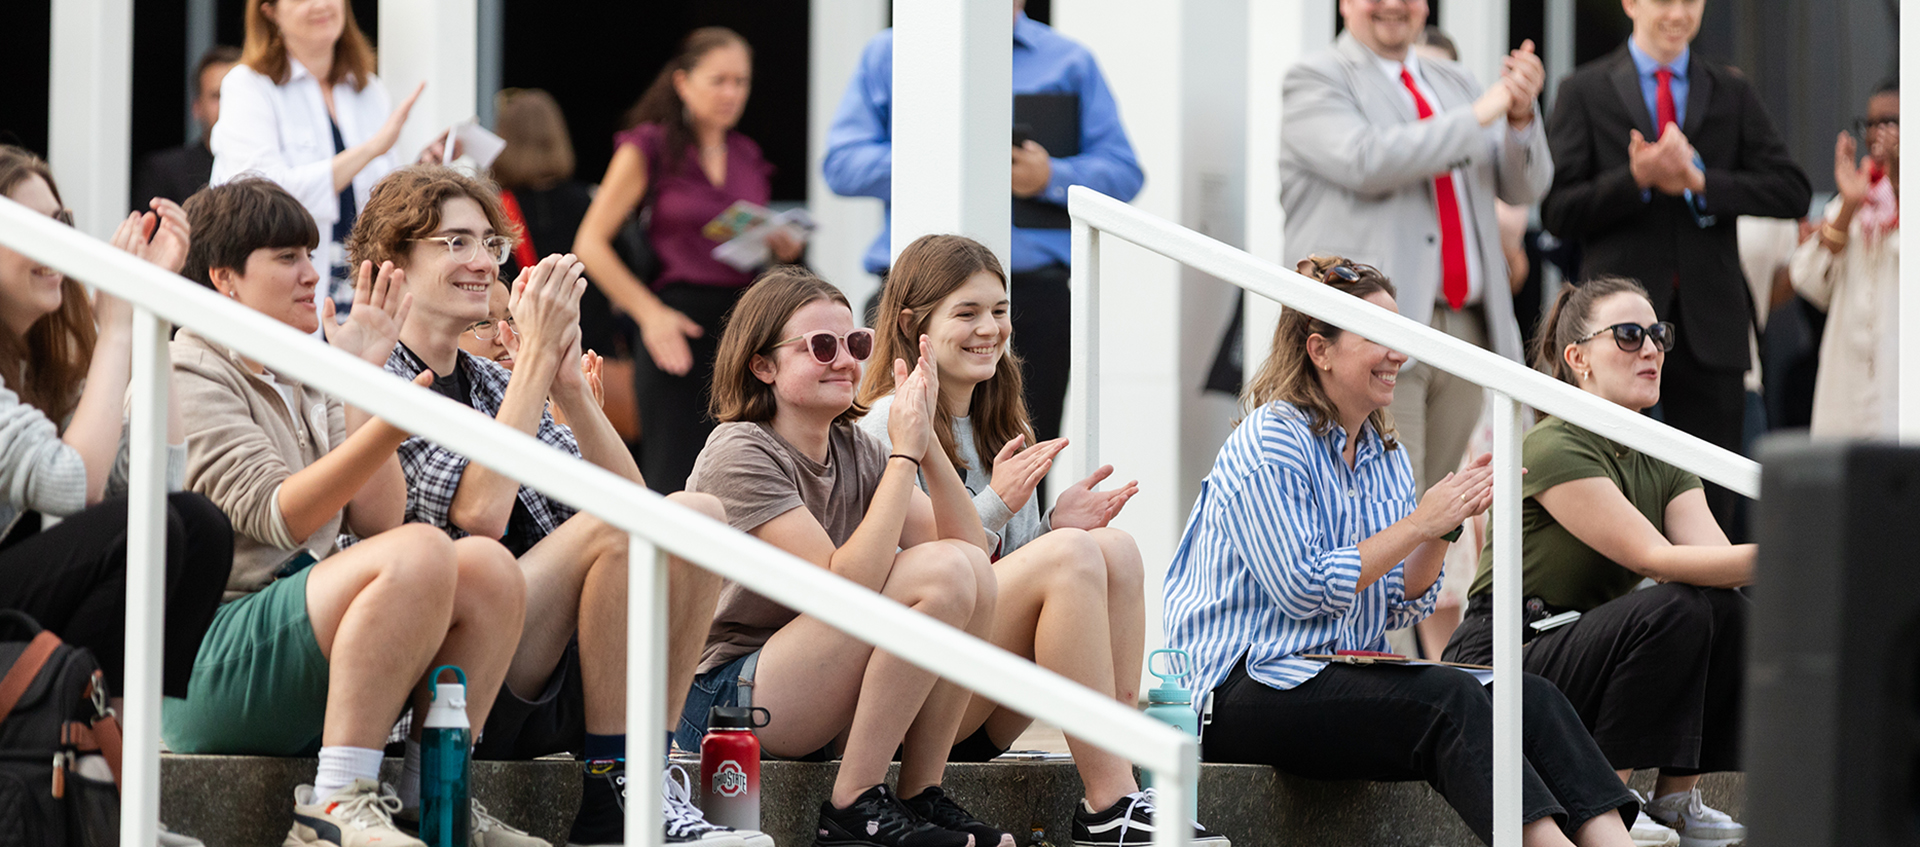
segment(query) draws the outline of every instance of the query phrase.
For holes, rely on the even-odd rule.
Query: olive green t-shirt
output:
[[[1585,611],[1629,593],[1642,580],[1642,576],[1606,558],[1567,531],[1535,498],[1538,494],[1563,483],[1594,477],[1608,477],[1655,529],[1664,533],[1664,509],[1676,496],[1703,485],[1697,476],[1551,416],[1529,431],[1522,442],[1523,464],[1527,471],[1522,485],[1523,585],[1528,597],[1539,597],[1550,606]],[[1493,541],[1489,535],[1471,591],[1473,595],[1491,593]]]

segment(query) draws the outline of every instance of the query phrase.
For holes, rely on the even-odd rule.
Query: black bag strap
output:
[[[40,633],[43,629],[32,616],[22,611],[11,609],[0,609],[0,633],[4,633],[10,627],[20,632],[20,640],[29,640]]]
[[[4,678],[0,678],[0,724],[4,722],[57,648],[63,643],[52,632],[42,631],[33,638],[27,648],[15,662]]]

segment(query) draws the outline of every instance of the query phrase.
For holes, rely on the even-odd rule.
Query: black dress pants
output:
[[[1702,362],[1695,356],[1686,336],[1687,325],[1676,297],[1671,316],[1677,327],[1678,342],[1667,355],[1661,378],[1660,407],[1662,419],[1670,425],[1737,454],[1742,452],[1746,403],[1743,369],[1725,369]],[[1723,530],[1738,542],[1744,535],[1735,519],[1740,495],[1715,483],[1705,482],[1704,490],[1710,509]],[[1742,302],[1728,308],[1747,308]]]
[[[123,691],[127,544],[127,499],[115,497],[64,519],[57,525],[40,532],[14,531],[0,550],[0,608],[24,611],[68,643],[88,648],[99,661],[111,692]],[[233,562],[232,530],[225,514],[200,494],[173,493],[167,499],[166,580],[162,691],[168,697],[186,697],[193,663],[222,596]],[[38,522],[38,514],[28,513],[21,520]]]
[[[641,424],[639,466],[648,487],[662,495],[683,490],[697,457],[716,424],[708,411],[712,372],[725,317],[745,288],[669,283],[656,293],[664,304],[681,312],[704,329],[702,337],[687,339],[693,357],[688,373],[677,376],[658,369],[642,343],[634,352],[634,383]]]
[[[1065,265],[1053,265],[1011,275],[1011,299],[1012,349],[1021,357],[1024,395],[1037,441],[1046,441],[1060,436],[1071,363],[1071,312],[1070,271]]]
[[[1286,773],[1314,779],[1393,781],[1425,780],[1442,795],[1483,842],[1492,844],[1492,704],[1489,690],[1465,672],[1437,666],[1331,666],[1295,688],[1280,691],[1250,678],[1242,661],[1214,692],[1214,721],[1206,731],[1202,753],[1207,761],[1271,765]],[[1524,820],[1530,822],[1552,815],[1569,835],[1594,817],[1617,810],[1629,827],[1639,806],[1593,743],[1564,697],[1546,679],[1524,676]]]
[[[1587,611],[1574,623],[1537,636],[1524,648],[1524,668],[1551,681],[1563,692],[1614,769],[1658,768],[1672,776],[1740,770],[1741,694],[1744,684],[1746,624],[1751,601],[1735,590],[1669,583],[1626,595]],[[1487,595],[1475,596],[1443,656],[1448,660],[1482,664],[1491,660],[1491,605]]]

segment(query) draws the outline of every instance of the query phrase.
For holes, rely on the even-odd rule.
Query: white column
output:
[[[1920,262],[1902,265],[1899,298],[1899,422],[1900,440],[1909,445],[1920,444]],[[1920,84],[1920,17],[1905,14],[1901,19],[1900,75],[1903,88]],[[1901,253],[1920,256],[1920,236],[1914,228],[1902,228],[1899,234]],[[1920,188],[1920,175],[1910,171],[1901,175],[1902,195]]]
[[[1545,0],[1544,16],[1545,20],[1545,69],[1547,76],[1544,94],[1544,103],[1550,108],[1557,90],[1557,84],[1573,71],[1575,64],[1574,32],[1575,28],[1575,3],[1571,0]]]
[[[1507,0],[1450,0],[1442,7],[1443,19],[1428,21],[1440,26],[1454,41],[1459,51],[1461,63],[1470,71],[1481,86],[1490,85],[1501,73],[1503,59],[1508,52],[1509,21]]]
[[[65,204],[74,210],[76,228],[102,239],[109,237],[127,210],[130,166],[130,135],[132,0],[62,0],[52,4],[49,101],[49,161]]]
[[[826,153],[829,128],[868,40],[887,25],[888,0],[838,0],[810,4],[809,51],[808,210],[819,225],[809,244],[807,261],[825,278],[840,287],[858,312],[878,285],[878,279],[866,271],[861,258],[884,224],[884,205],[876,198],[842,197],[833,193],[826,183],[821,166]]]
[[[986,0],[958,3],[947,0],[894,0],[892,251],[894,257],[917,236],[932,233],[959,233],[986,244],[1005,264],[1009,262],[1011,219],[1010,165],[1012,8],[1009,3]]]
[[[423,80],[428,86],[415,105],[394,149],[403,162],[410,162],[430,140],[456,122],[476,115],[479,41],[477,0],[381,0],[379,28],[379,72],[396,106]]]
[[[1284,245],[1284,212],[1280,203],[1280,176],[1279,172],[1282,81],[1287,70],[1304,56],[1329,47],[1334,39],[1336,13],[1332,3],[1284,4],[1253,2],[1248,13],[1247,115],[1246,250],[1255,255],[1291,267],[1295,259]],[[1250,382],[1269,352],[1272,332],[1282,310],[1278,303],[1250,293],[1245,295],[1246,309],[1243,326],[1244,378]]]

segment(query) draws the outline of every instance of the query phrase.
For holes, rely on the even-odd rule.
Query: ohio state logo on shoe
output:
[[[748,787],[747,778],[741,766],[735,760],[723,760],[715,771],[712,780],[712,791],[719,796],[732,798],[744,795]]]

